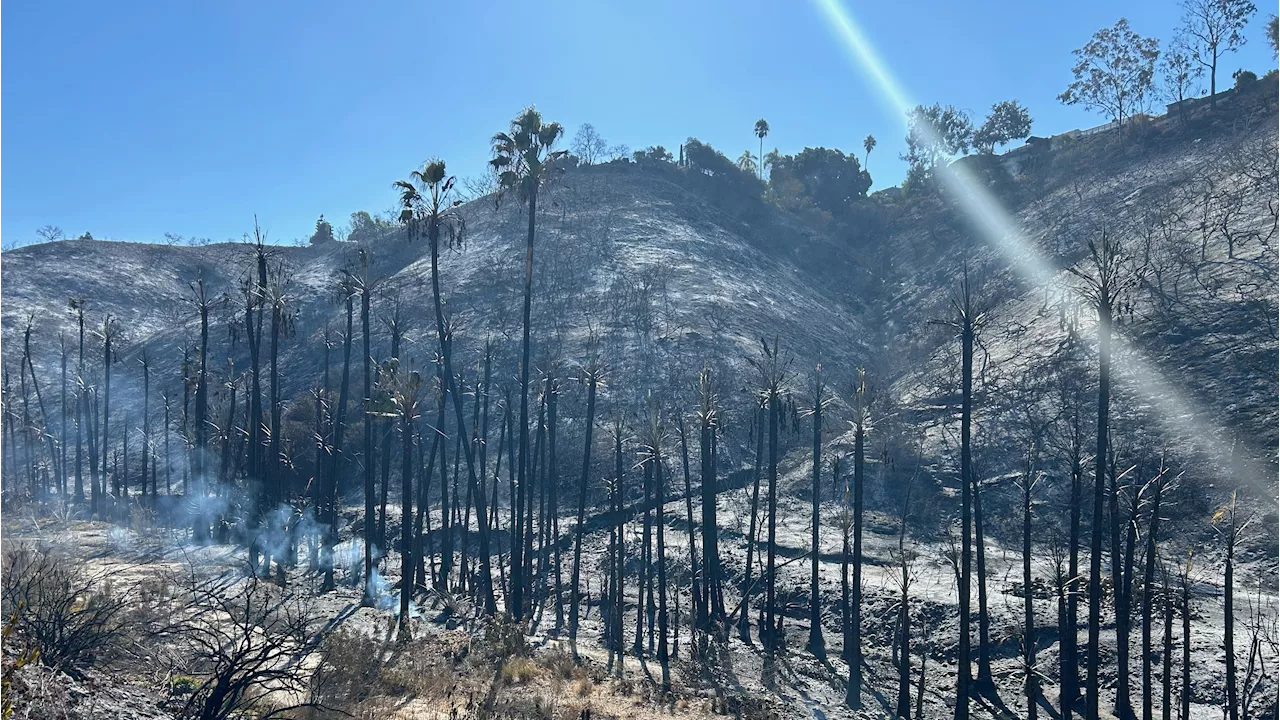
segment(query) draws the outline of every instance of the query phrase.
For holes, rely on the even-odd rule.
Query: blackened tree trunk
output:
[[[988,611],[988,604],[985,557],[985,536],[983,520],[981,483],[973,472],[970,476],[973,484],[972,494],[974,542],[976,552],[974,572],[978,591],[978,618],[979,632],[977,684],[979,693],[994,694],[995,687],[991,669],[990,648],[990,617]]]
[[[1167,568],[1164,569],[1161,588],[1163,617],[1162,688],[1162,720],[1172,720],[1173,654],[1173,634],[1174,611],[1173,590],[1169,586],[1167,579]]]
[[[1236,660],[1234,652],[1234,556],[1242,525],[1238,522],[1236,498],[1234,491],[1226,515],[1229,524],[1226,534],[1226,554],[1223,581],[1223,646],[1225,658],[1225,677],[1227,712],[1229,720],[1239,720],[1238,690],[1236,672]]]
[[[1066,608],[1066,617],[1059,634],[1061,643],[1060,664],[1060,709],[1062,720],[1070,720],[1079,696],[1078,647],[1079,552],[1082,493],[1082,437],[1079,418],[1079,404],[1073,404],[1071,418],[1071,478],[1068,541],[1068,562]]]
[[[523,310],[522,359],[520,370],[520,391],[521,399],[519,424],[517,481],[522,498],[525,493],[529,462],[528,413],[528,400],[531,354],[531,344],[530,340],[533,257],[536,223],[538,184],[536,177],[528,186],[528,224],[526,250]],[[512,559],[512,591],[513,617],[519,621],[523,616],[524,594],[523,547],[517,538]]]
[[[109,313],[104,318],[101,334],[102,333],[104,343],[104,391],[102,413],[102,448],[102,465],[105,471],[109,449],[110,390],[111,386],[111,368],[113,357],[111,345],[114,334],[114,324]],[[202,352],[207,341],[203,338],[207,332],[207,313],[202,316]]]
[[[1023,479],[1022,555],[1024,631],[1023,641],[1024,649],[1024,693],[1027,704],[1027,720],[1037,720],[1037,701],[1039,690],[1035,668],[1036,656],[1036,634],[1034,616],[1032,574],[1032,522],[1034,477],[1029,472]]]
[[[1119,470],[1114,468],[1114,460],[1110,475],[1112,484],[1109,502],[1112,551],[1112,571],[1115,602],[1116,654],[1117,667],[1116,686],[1116,715],[1122,720],[1133,720],[1134,714],[1130,693],[1129,658],[1130,654],[1129,631],[1131,620],[1131,586],[1133,550],[1135,542],[1133,521],[1122,517],[1119,507]],[[1121,547],[1121,526],[1125,529],[1124,548]]]
[[[819,539],[821,471],[822,413],[824,388],[819,366],[815,380],[812,413],[813,427],[812,450],[811,547],[810,600],[810,629],[808,643],[808,649],[817,657],[824,658],[826,654],[821,624],[821,610],[819,594],[819,562],[820,556]]]
[[[1143,720],[1153,720],[1153,678],[1152,665],[1154,654],[1152,631],[1152,616],[1155,588],[1155,572],[1157,563],[1160,508],[1164,472],[1163,467],[1153,482],[1153,495],[1150,518],[1146,535],[1146,557],[1142,590],[1142,706]]]
[[[855,426],[852,528],[853,541],[852,556],[852,578],[850,590],[849,648],[848,653],[849,674],[846,690],[846,705],[854,709],[862,707],[861,695],[863,654],[861,644],[862,524],[865,472],[865,426]]]
[[[1190,567],[1189,562],[1181,578],[1181,605],[1180,609],[1182,629],[1181,683],[1180,694],[1180,720],[1190,720],[1191,690],[1191,613],[1190,594],[1191,590]]]
[[[640,565],[637,589],[637,609],[635,641],[633,651],[637,658],[643,658],[644,640],[644,622],[646,611],[653,613],[652,575],[651,558],[652,526],[651,521],[652,507],[652,467],[646,463],[643,479],[642,531],[641,536]],[[651,613],[649,625],[652,635],[653,618]]]
[[[196,300],[200,315],[201,333],[198,372],[196,380],[194,430],[194,444],[191,486],[197,502],[193,510],[193,540],[198,543],[206,542],[209,538],[209,520],[207,516],[205,478],[205,463],[208,450],[207,419],[208,407],[208,376],[207,365],[209,326],[208,317],[211,304],[207,298],[202,275],[198,275],[196,283]]]
[[[339,391],[338,404],[333,430],[333,443],[326,472],[328,484],[327,500],[328,510],[328,532],[322,562],[324,573],[322,591],[328,592],[335,588],[334,575],[334,551],[338,538],[339,496],[339,463],[342,456],[347,410],[349,399],[351,347],[354,328],[354,290],[348,281],[343,283],[346,307],[346,329],[343,346],[343,367]]]
[[[151,442],[150,434],[149,390],[150,386],[149,377],[149,363],[145,349],[139,359],[142,368],[144,391],[142,412],[143,420],[143,444],[141,458],[141,476],[142,480],[141,489],[143,496],[147,494],[147,465]]]
[[[1110,381],[1110,348],[1111,320],[1109,303],[1098,303],[1098,332],[1099,374],[1097,440],[1095,451],[1095,468],[1093,508],[1090,554],[1089,619],[1086,669],[1086,720],[1099,720],[1099,679],[1101,624],[1101,566],[1104,512],[1104,500],[1107,470],[1109,393]]]
[[[776,591],[776,536],[777,522],[778,446],[779,418],[781,411],[781,399],[776,392],[771,392],[769,404],[769,469],[767,533],[768,539],[766,550],[766,627],[762,633],[762,639],[765,645],[767,660],[771,660],[777,652]]]
[[[610,621],[613,627],[613,636],[617,660],[615,667],[615,677],[622,678],[624,661],[623,614],[625,603],[625,517],[622,510],[624,473],[623,456],[623,436],[624,428],[621,415],[614,422],[614,479],[611,489],[612,508],[615,518],[615,534],[617,538],[617,545],[613,560],[614,585],[613,594],[614,607]],[[637,586],[637,598],[639,595],[639,586]]]
[[[1103,232],[1100,243],[1089,241],[1094,276],[1073,270],[1083,281],[1097,311],[1097,339],[1099,375],[1095,459],[1095,473],[1089,585],[1089,616],[1086,687],[1086,720],[1099,720],[1101,609],[1101,566],[1105,485],[1107,476],[1109,423],[1112,310],[1117,299],[1126,262],[1118,242]]]
[[[665,493],[664,471],[661,458],[661,449],[655,436],[651,463],[655,487],[655,518],[657,553],[658,617],[658,658],[661,668],[661,687],[665,690],[670,689],[670,677],[668,635],[668,620],[665,539],[664,531],[665,521],[664,517]]]
[[[362,406],[363,411],[364,445],[363,461],[364,471],[364,564],[362,606],[374,605],[373,573],[375,532],[375,497],[373,416],[371,336],[370,306],[372,289],[368,271],[369,260],[367,251],[361,248],[362,275],[360,284],[363,355],[362,359],[364,392]]]
[[[558,383],[549,376],[548,381],[550,396],[548,403],[548,458],[546,475],[548,484],[549,530],[551,559],[554,576],[554,603],[556,615],[554,632],[558,636],[564,629],[564,611],[561,563],[558,497],[559,476],[558,472],[556,446],[558,398],[559,394]]]
[[[78,336],[77,388],[76,393],[76,435],[75,478],[74,491],[76,501],[80,503],[84,502],[83,473],[83,426],[87,419],[87,381],[85,375],[85,359],[84,355],[85,325],[83,301],[78,299],[73,306],[77,313]],[[169,451],[166,446],[166,457]]]
[[[694,522],[692,503],[692,486],[687,437],[687,430],[683,414],[676,412],[680,441],[685,490],[686,517],[688,533],[690,567],[691,599],[694,605],[694,625],[698,627],[705,626],[705,612],[703,608],[703,596],[700,588],[696,544],[697,527]],[[676,637],[678,638],[679,619],[678,600],[679,595],[678,590],[675,594],[677,604],[676,615]],[[693,640],[694,631],[690,631],[690,647],[697,647]],[[678,657],[678,645],[673,652]]]
[[[742,598],[740,602],[739,635],[744,642],[750,643],[749,601],[752,589],[753,552],[756,542],[761,473],[764,454],[764,432],[765,406],[757,408],[755,423],[756,445],[755,461],[753,468],[753,485],[748,536],[746,540],[746,560],[742,592]]]
[[[721,585],[722,574],[718,549],[717,502],[717,479],[714,444],[718,423],[718,415],[715,405],[709,369],[704,369],[700,377],[700,409],[701,517],[701,527],[703,543],[703,589],[705,596],[701,605],[704,621],[725,620],[725,610],[722,598]]]
[[[579,616],[581,600],[581,572],[582,544],[585,527],[585,514],[591,458],[598,372],[594,365],[587,369],[584,379],[587,384],[587,399],[584,448],[581,474],[578,490],[578,505],[575,528],[574,556],[571,577],[571,593],[569,624],[569,637],[573,644],[573,653],[577,654],[576,642],[579,623]]]
[[[959,606],[959,641],[955,720],[968,720],[971,674],[970,634],[971,630],[970,596],[971,580],[971,529],[973,500],[972,496],[973,480],[971,445],[972,392],[975,327],[967,274],[962,291],[959,319],[962,349],[961,465],[962,501]]]
[[[59,455],[58,465],[59,493],[65,503],[68,499],[67,490],[67,424],[68,418],[67,395],[67,373],[68,355],[65,334],[60,334],[60,354],[61,378],[60,401],[60,426],[58,443]]]

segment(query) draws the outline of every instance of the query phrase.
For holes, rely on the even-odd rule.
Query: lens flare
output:
[[[1254,453],[1226,439],[1230,434],[1210,421],[1211,415],[1200,408],[1152,365],[1135,345],[1114,328],[1113,367],[1124,370],[1114,379],[1133,388],[1141,399],[1157,410],[1156,419],[1175,435],[1195,443],[1197,449],[1230,473],[1235,481],[1269,493],[1275,493],[1275,473],[1253,459]],[[1012,269],[1025,283],[1040,287],[1047,286],[1061,294],[1076,293],[1078,289],[1068,282],[1066,274],[1055,269],[1023,234],[1014,219],[986,189],[985,185],[960,164],[936,169],[936,176],[954,196],[983,239],[999,251]],[[849,11],[837,0],[813,0],[814,4],[851,58],[856,68],[869,78],[884,104],[902,119],[904,133],[908,131],[908,114],[916,105],[882,60]],[[926,123],[918,130],[930,143],[939,140],[932,128]]]

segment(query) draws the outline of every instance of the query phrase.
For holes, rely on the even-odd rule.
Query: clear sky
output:
[[[566,145],[580,124],[591,122],[610,143],[675,148],[692,135],[733,157],[758,146],[751,127],[762,116],[773,128],[765,147],[788,152],[819,145],[859,152],[868,132],[880,140],[868,163],[876,188],[897,184],[904,177],[902,117],[887,108],[849,59],[817,8],[806,0],[705,0],[489,2],[189,0],[147,3],[76,0],[6,2],[0,34],[0,137],[4,150],[0,181],[0,234],[5,245],[30,243],[41,225],[55,223],[72,236],[88,231],[98,238],[159,242],[165,232],[225,240],[251,229],[255,213],[277,243],[309,236],[320,213],[339,223],[357,209],[386,210],[396,199],[390,184],[430,157],[441,156],[460,177],[484,173],[491,135],[528,103],[567,127]],[[1048,2],[923,0],[844,2],[907,92],[917,101],[952,103],[980,117],[996,101],[1015,97],[1030,109],[1038,136],[1097,125],[1103,120],[1055,100],[1070,81],[1071,51],[1124,15],[1136,31],[1168,41],[1182,13],[1172,0]],[[1247,46],[1221,63],[1219,86],[1240,66],[1262,73],[1275,65],[1264,31],[1267,4],[1247,29]]]

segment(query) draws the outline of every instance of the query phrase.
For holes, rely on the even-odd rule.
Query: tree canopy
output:
[[[1123,125],[1124,119],[1145,109],[1153,87],[1155,64],[1159,54],[1158,41],[1154,38],[1143,37],[1131,29],[1126,18],[1121,18],[1114,26],[1099,30],[1087,44],[1072,52],[1078,60],[1072,71],[1075,79],[1059,97],[1060,101],[1068,105],[1080,104],[1089,109],[1105,113],[1118,127]]]
[[[992,153],[996,145],[1004,145],[1013,141],[1027,138],[1031,133],[1032,120],[1027,109],[1015,100],[1006,100],[994,104],[990,113],[982,125],[973,134],[973,144],[981,153]]]
[[[911,185],[932,177],[934,169],[949,162],[958,155],[968,154],[973,141],[973,129],[971,120],[965,112],[951,105],[944,106],[936,103],[931,106],[918,105],[908,113],[907,153],[902,157],[910,164],[906,185]]]
[[[842,150],[819,147],[806,149],[795,155],[779,155],[771,167],[770,186],[784,192],[789,186],[796,188],[818,208],[835,216],[842,216],[852,203],[865,197],[871,183],[871,178],[854,154],[845,154]]]
[[[1192,56],[1203,68],[1209,71],[1211,96],[1216,93],[1216,71],[1221,56],[1227,52],[1234,51],[1245,44],[1246,38],[1242,31],[1257,9],[1252,0],[1184,0],[1182,6],[1184,11],[1182,33],[1188,41]]]
[[[1272,14],[1267,21],[1267,34],[1268,40],[1273,51],[1273,58],[1280,54],[1280,18],[1276,14]]]
[[[319,245],[329,243],[335,241],[334,231],[332,226],[321,214],[316,223],[315,231],[309,240],[312,245]]]

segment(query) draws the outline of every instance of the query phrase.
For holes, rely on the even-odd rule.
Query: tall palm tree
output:
[[[762,118],[757,120],[754,126],[754,134],[759,138],[760,144],[760,156],[763,161],[763,140],[768,134],[770,129],[766,120]],[[763,163],[762,161],[758,169],[760,179],[763,180]]]
[[[512,120],[509,132],[499,132],[492,137],[493,158],[491,164],[499,183],[499,202],[505,193],[514,191],[519,201],[528,205],[528,224],[526,250],[521,378],[520,382],[521,406],[519,425],[519,449],[518,482],[524,486],[528,465],[528,394],[530,359],[530,330],[533,254],[536,226],[538,192],[544,182],[553,175],[557,160],[564,156],[567,151],[551,149],[563,134],[563,127],[557,122],[544,123],[541,114],[532,106]],[[522,567],[519,546],[516,542],[516,551],[512,559],[512,591],[510,612],[514,618],[520,619],[523,599]]]
[[[874,135],[868,134],[863,141],[863,146],[865,151],[863,167],[865,170],[868,162],[870,152],[876,147],[877,141]]]
[[[401,221],[408,225],[411,237],[425,228],[431,253],[433,298],[443,374],[448,385],[447,392],[453,398],[456,426],[461,433],[466,426],[463,411],[462,400],[452,368],[452,343],[448,342],[451,332],[447,330],[440,287],[439,258],[442,237],[450,248],[461,247],[466,223],[457,210],[462,201],[451,199],[456,179],[447,175],[445,162],[433,159],[421,169],[412,172],[409,181],[397,181],[394,186],[401,191]],[[478,519],[481,593],[487,615],[497,611],[493,595],[487,522],[488,517],[483,483],[478,481],[472,443],[461,443],[469,474],[468,492],[474,499]],[[526,321],[528,317],[528,285],[526,291]],[[527,356],[528,327],[526,323],[526,360]],[[532,233],[529,247],[531,259]]]

